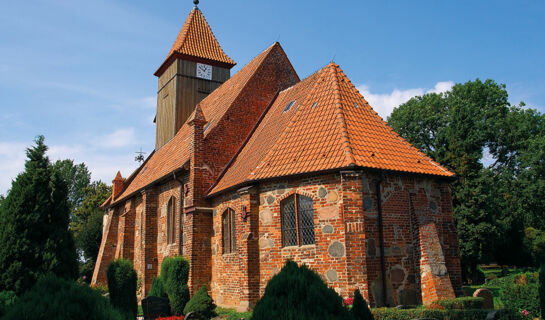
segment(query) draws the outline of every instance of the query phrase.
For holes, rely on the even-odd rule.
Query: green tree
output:
[[[202,286],[189,301],[184,308],[184,314],[186,315],[190,312],[195,312],[200,319],[211,319],[217,316],[215,310],[216,306],[213,302],[212,298],[208,294],[206,287]]]
[[[0,271],[0,291],[7,290],[13,290],[19,295],[32,287],[39,276],[50,272],[61,277],[72,278],[77,277],[77,257],[73,239],[68,227],[70,210],[68,205],[67,196],[68,191],[66,185],[57,172],[53,170],[48,158],[45,154],[47,149],[42,135],[35,140],[35,145],[27,150],[27,160],[25,164],[25,171],[19,174],[13,182],[10,191],[0,207]]]
[[[90,281],[102,239],[102,235],[103,211],[98,207],[111,195],[111,187],[99,181],[95,181],[83,190],[83,199],[78,207],[74,211],[70,225],[70,228],[74,235],[76,243],[76,247],[82,259],[80,267],[80,275],[85,276],[87,281]]]
[[[358,289],[357,289],[354,294],[354,299],[352,308],[350,311],[353,320],[373,320],[374,318],[365,300]]]
[[[519,264],[528,264],[525,253],[519,249],[524,238],[524,229],[531,226],[545,230],[545,198],[541,196],[545,191],[545,117],[533,109],[526,109],[524,103],[512,107],[508,102],[508,95],[504,85],[500,85],[491,80],[482,81],[478,80],[456,85],[450,91],[443,94],[429,94],[414,98],[394,110],[388,120],[393,129],[414,145],[456,174],[457,178],[452,184],[454,216],[459,235],[462,263],[467,275],[475,272],[477,263],[485,263],[493,260],[500,263]]]
[[[74,160],[66,159],[64,160],[58,160],[53,164],[53,169],[58,172],[67,185],[68,191],[68,201],[70,208],[72,211],[80,205],[84,198],[85,194],[84,189],[90,185],[91,179],[91,174],[84,163],[74,164]]]
[[[112,305],[126,314],[132,319],[136,318],[137,310],[137,299],[136,295],[137,287],[137,276],[136,272],[133,268],[131,261],[124,259],[117,259],[110,263],[107,269],[107,278],[110,301]]]

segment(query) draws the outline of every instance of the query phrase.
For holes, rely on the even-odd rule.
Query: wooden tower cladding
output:
[[[224,53],[201,12],[198,8],[194,8],[190,13],[167,58],[155,74],[158,78],[158,86],[156,122],[156,151],[172,139],[191,114],[198,103],[223,83],[230,78],[230,70],[236,63]]]

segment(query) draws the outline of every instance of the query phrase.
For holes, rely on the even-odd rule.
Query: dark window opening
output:
[[[280,205],[282,230],[282,246],[284,247],[289,246],[315,244],[314,223],[313,201],[311,198],[301,195],[292,195],[282,201]]]
[[[231,209],[227,209],[222,216],[222,245],[224,254],[236,252],[236,243],[235,220],[235,212]]]

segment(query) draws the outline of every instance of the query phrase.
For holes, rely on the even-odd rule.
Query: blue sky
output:
[[[78,0],[1,1],[0,9],[0,194],[6,192],[15,176],[23,169],[25,149],[39,133],[45,135],[52,160],[70,158],[88,165],[94,178],[110,182],[118,169],[127,177],[136,166],[133,153],[141,148],[148,153],[153,149],[155,129],[152,120],[155,112],[156,78],[152,75],[164,59],[192,7],[192,0],[109,0],[82,1]],[[203,0],[199,5],[225,51],[238,63],[233,73],[276,40],[280,41],[302,79],[334,59],[380,114],[386,117],[393,108],[413,96],[427,92],[448,90],[453,83],[490,78],[506,85],[513,105],[523,101],[530,107],[545,111],[545,1],[281,1]]]

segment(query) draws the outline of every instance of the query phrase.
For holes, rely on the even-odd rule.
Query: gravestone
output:
[[[163,317],[170,316],[170,310],[169,301],[167,298],[163,298],[151,296],[146,298],[141,301],[144,318],[144,320],[153,320],[158,317]]]
[[[493,295],[490,290],[489,290],[485,288],[480,288],[473,293],[473,297],[478,297],[483,298],[483,309],[494,309],[493,296]]]

